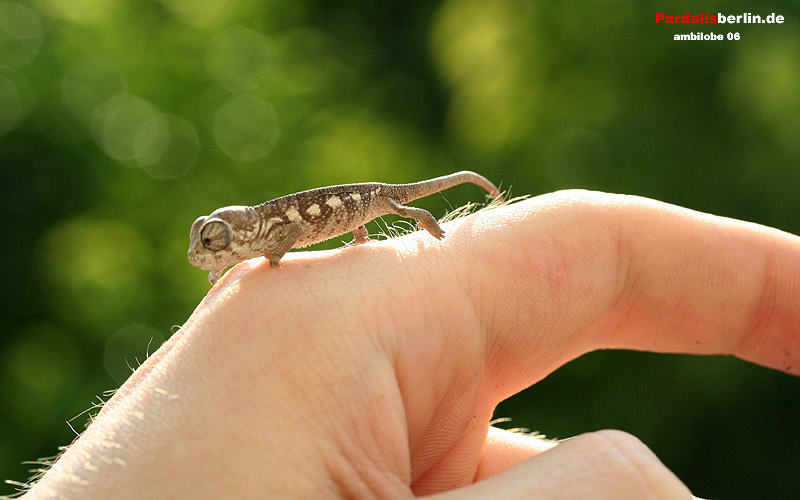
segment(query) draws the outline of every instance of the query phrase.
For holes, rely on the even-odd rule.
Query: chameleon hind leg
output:
[[[415,207],[404,206],[389,198],[388,200],[389,204],[393,210],[392,213],[399,215],[403,217],[412,218],[417,221],[418,226],[428,231],[433,236],[438,239],[442,239],[445,233],[431,213],[423,209]]]
[[[362,225],[352,231],[354,239],[347,245],[352,246],[368,242],[370,241],[367,230],[365,225]]]

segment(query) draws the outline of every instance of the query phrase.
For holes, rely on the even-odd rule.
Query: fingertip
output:
[[[539,500],[554,500],[596,498],[628,498],[672,500],[689,500],[694,498],[686,487],[641,441],[627,433],[616,431],[598,431],[577,436],[561,443],[485,480],[431,497],[439,500],[484,499],[502,498],[511,500],[535,498]]]

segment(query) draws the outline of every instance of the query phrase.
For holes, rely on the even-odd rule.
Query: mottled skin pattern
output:
[[[369,241],[365,224],[381,215],[394,214],[415,219],[420,227],[425,229],[438,239],[443,238],[444,232],[431,214],[423,209],[404,206],[406,203],[463,183],[472,183],[480,186],[496,198],[501,198],[497,188],[485,178],[473,172],[464,171],[411,184],[363,183],[324,187],[287,195],[256,206],[228,206],[196,219],[191,228],[188,256],[191,265],[210,271],[209,281],[215,284],[224,269],[245,260],[262,255],[268,258],[271,266],[275,267],[286,252],[293,248],[300,248],[351,232],[354,236],[353,245]]]

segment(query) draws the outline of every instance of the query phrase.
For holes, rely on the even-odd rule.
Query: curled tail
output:
[[[492,197],[502,201],[502,197],[496,186],[490,181],[484,177],[474,172],[468,171],[463,171],[424,181],[407,184],[391,185],[396,190],[394,196],[399,203],[403,204],[418,199],[463,183],[472,183],[484,188]]]

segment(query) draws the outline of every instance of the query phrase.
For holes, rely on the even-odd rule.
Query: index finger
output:
[[[481,285],[473,288],[472,299],[495,324],[490,330],[489,376],[496,376],[501,399],[531,385],[562,364],[588,351],[605,348],[704,354],[732,354],[746,360],[795,374],[800,373],[800,238],[771,228],[701,213],[644,198],[583,191],[567,191],[537,197],[522,204],[483,213],[477,222],[483,227],[496,227],[489,238],[471,239],[472,252],[482,264],[479,276]],[[468,229],[451,231],[451,243],[456,246],[467,241]]]

